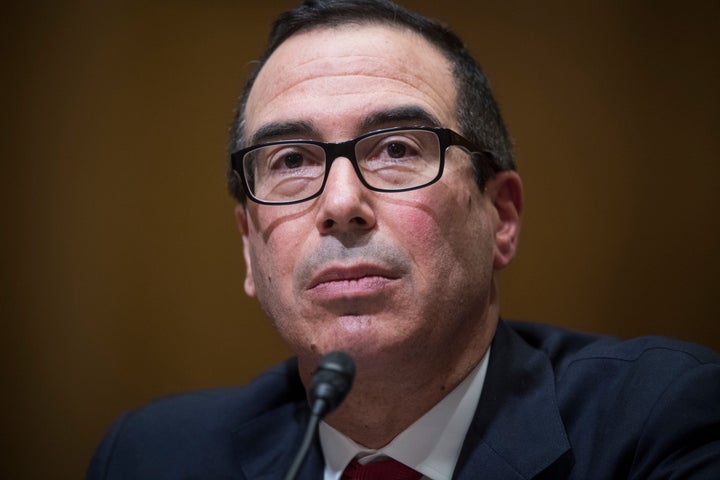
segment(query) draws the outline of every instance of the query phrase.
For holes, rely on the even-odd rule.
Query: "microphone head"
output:
[[[310,401],[313,412],[321,418],[325,415],[339,406],[351,388],[355,373],[355,367],[354,363],[348,354],[338,351],[333,351],[322,357],[312,377],[310,389]]]

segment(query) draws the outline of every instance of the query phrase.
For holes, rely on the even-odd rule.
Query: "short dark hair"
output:
[[[274,23],[264,52],[245,83],[230,132],[229,153],[245,146],[243,142],[244,115],[249,94],[260,71],[274,51],[286,40],[297,33],[324,26],[332,27],[350,24],[382,24],[405,28],[418,33],[442,52],[453,66],[453,74],[457,91],[456,113],[461,134],[477,145],[485,147],[493,156],[501,169],[515,169],[511,143],[498,106],[491,91],[489,83],[480,66],[470,54],[459,37],[442,24],[406,9],[388,0],[306,0],[301,6],[280,15]],[[235,198],[244,203],[246,199],[241,185],[228,162],[228,190]],[[487,171],[478,168],[478,162],[474,162],[476,179],[481,191],[489,175]]]

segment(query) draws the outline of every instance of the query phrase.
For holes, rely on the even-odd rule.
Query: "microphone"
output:
[[[337,408],[344,399],[351,388],[355,372],[354,362],[345,352],[335,351],[327,354],[320,361],[312,377],[310,392],[310,400],[313,413],[321,419],[327,414]]]
[[[351,388],[355,373],[355,367],[354,363],[348,354],[338,351],[333,351],[322,357],[312,376],[310,388],[310,399],[311,413],[301,445],[286,475],[284,480],[294,480],[307,454],[310,444],[316,433],[319,422],[325,416],[339,406]]]

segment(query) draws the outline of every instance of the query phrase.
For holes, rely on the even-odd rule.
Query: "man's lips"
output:
[[[359,265],[353,266],[332,267],[324,269],[314,276],[308,286],[307,291],[314,296],[330,298],[371,295],[384,289],[398,279],[399,275],[381,266],[373,265]]]

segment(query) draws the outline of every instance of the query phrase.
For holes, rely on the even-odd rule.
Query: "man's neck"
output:
[[[342,405],[325,419],[327,423],[363,446],[375,449],[383,447],[428,411],[457,386],[479,363],[488,349],[495,331],[495,322],[491,328],[485,327],[483,334],[447,348],[448,352],[457,354],[431,358],[429,353],[415,356],[411,361],[407,359],[382,365],[382,369],[369,370],[360,367],[352,390]]]

